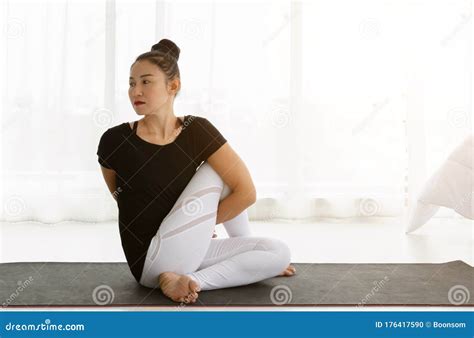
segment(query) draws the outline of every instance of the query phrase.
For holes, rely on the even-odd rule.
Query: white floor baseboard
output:
[[[474,229],[472,220],[434,218],[416,232],[408,235],[404,233],[404,228],[398,219],[390,218],[379,218],[368,220],[327,219],[309,223],[285,221],[263,222],[251,222],[252,230],[255,236],[266,236],[278,238],[286,242],[292,250],[292,262],[340,263],[438,263],[456,260],[461,260],[473,266],[473,239]],[[94,223],[63,222],[51,225],[32,222],[0,223],[0,262],[44,261],[71,262],[125,262],[125,257],[122,251],[117,224],[112,222]],[[227,236],[222,224],[215,227],[220,239]]]

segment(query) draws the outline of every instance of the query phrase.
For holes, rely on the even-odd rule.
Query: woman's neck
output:
[[[180,119],[175,116],[173,112],[163,115],[146,115],[141,121],[141,125],[143,132],[148,135],[157,137],[161,139],[166,139],[172,137],[176,131],[181,125]]]

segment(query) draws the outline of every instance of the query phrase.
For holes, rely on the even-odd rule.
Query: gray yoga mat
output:
[[[417,305],[472,306],[474,294],[473,268],[460,260],[442,264],[320,264],[296,263],[297,275],[290,277],[276,277],[250,285],[202,292],[195,304],[185,305],[172,302],[158,290],[146,288],[136,283],[129,271],[126,263],[0,263],[0,297],[3,307],[62,306],[138,306],[142,305],[169,306],[223,306],[320,306],[335,305],[378,306]]]

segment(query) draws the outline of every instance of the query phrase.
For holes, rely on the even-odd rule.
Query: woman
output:
[[[151,288],[159,287],[166,296],[177,302],[195,303],[199,291],[230,287],[249,284],[278,275],[292,275],[296,272],[290,264],[290,251],[283,242],[271,238],[251,237],[246,209],[256,201],[256,192],[250,175],[245,165],[218,130],[205,118],[190,115],[175,117],[173,109],[174,100],[181,86],[178,64],[180,50],[171,40],[163,39],[148,52],[140,55],[132,65],[130,71],[129,97],[136,113],[144,118],[131,123],[123,123],[105,131],[100,140],[97,153],[106,184],[118,203],[121,241],[130,270],[138,283]],[[223,223],[230,237],[223,239],[211,239],[216,224]]]

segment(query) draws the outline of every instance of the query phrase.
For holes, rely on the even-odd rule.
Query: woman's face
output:
[[[157,112],[164,107],[168,105],[172,105],[175,92],[174,83],[166,84],[166,77],[159,67],[145,60],[134,63],[130,71],[129,88],[129,97],[133,107],[137,114],[142,115],[152,114]]]

